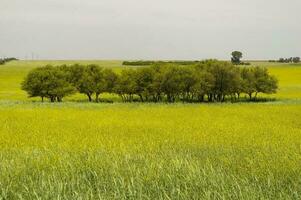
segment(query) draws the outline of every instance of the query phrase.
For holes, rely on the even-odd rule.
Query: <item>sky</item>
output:
[[[21,59],[115,59],[125,60],[140,59],[148,60],[153,59],[201,60],[210,58],[223,59],[230,59],[231,52],[235,50],[242,51],[245,59],[277,59],[281,57],[301,56],[301,0],[151,0],[4,0],[0,0],[0,57],[17,57]]]

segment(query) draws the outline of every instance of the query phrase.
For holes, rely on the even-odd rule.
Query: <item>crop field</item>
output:
[[[177,103],[173,104],[157,103],[118,103],[118,97],[108,95],[102,97],[116,100],[114,104],[102,103],[88,103],[85,96],[78,94],[67,98],[61,103],[41,103],[39,99],[29,99],[20,88],[20,83],[30,69],[47,64],[71,64],[77,61],[13,61],[0,66],[0,199],[301,199],[301,65],[254,63],[266,65],[269,71],[279,79],[279,92],[271,96],[276,101],[256,103],[227,103],[201,104]],[[118,71],[122,68],[121,61],[78,61],[85,64],[94,63],[104,67],[111,67]]]

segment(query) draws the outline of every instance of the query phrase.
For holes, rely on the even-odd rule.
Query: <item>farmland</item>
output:
[[[301,193],[301,119],[301,65],[254,63],[267,66],[270,72],[278,78],[280,88],[277,94],[271,95],[276,101],[261,103],[174,104],[156,103],[120,103],[117,96],[106,95],[102,98],[114,99],[114,104],[99,103],[88,103],[85,96],[78,94],[69,97],[62,103],[41,103],[39,99],[28,99],[25,92],[20,89],[20,83],[30,69],[47,64],[72,64],[76,61],[12,61],[0,67],[0,199],[300,199]],[[94,63],[104,67],[111,67],[117,71],[122,68],[121,61],[79,61],[85,64]]]

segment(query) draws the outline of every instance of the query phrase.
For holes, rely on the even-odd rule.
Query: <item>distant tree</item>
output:
[[[285,62],[285,59],[284,58],[280,58],[278,62],[283,63]]]
[[[299,63],[300,61],[300,57],[294,57],[293,60],[294,63]]]
[[[236,65],[240,64],[241,61],[240,61],[243,55],[242,52],[238,51],[234,51],[233,53],[232,51],[232,55],[231,53],[232,56],[231,60],[233,64],[237,64]]]
[[[300,62],[300,57],[292,57],[288,58],[280,58],[278,61],[278,62],[283,63],[296,63]]]
[[[18,60],[18,59],[13,57],[10,57],[6,58],[0,59],[0,65],[2,65],[6,63],[11,61]]]

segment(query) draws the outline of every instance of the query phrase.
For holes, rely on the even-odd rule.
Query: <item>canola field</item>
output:
[[[35,67],[49,63],[57,64],[72,63],[76,61],[17,61],[0,66],[0,199],[301,199],[301,65],[267,65],[269,71],[279,79],[279,92],[272,96],[276,101],[261,103],[174,104],[132,103],[87,103],[82,95],[71,96],[62,103],[42,103],[37,99],[28,99],[25,92],[20,90],[20,83],[28,71]],[[120,61],[80,61],[86,63],[95,63],[105,67],[113,67],[118,71],[122,67]]]

